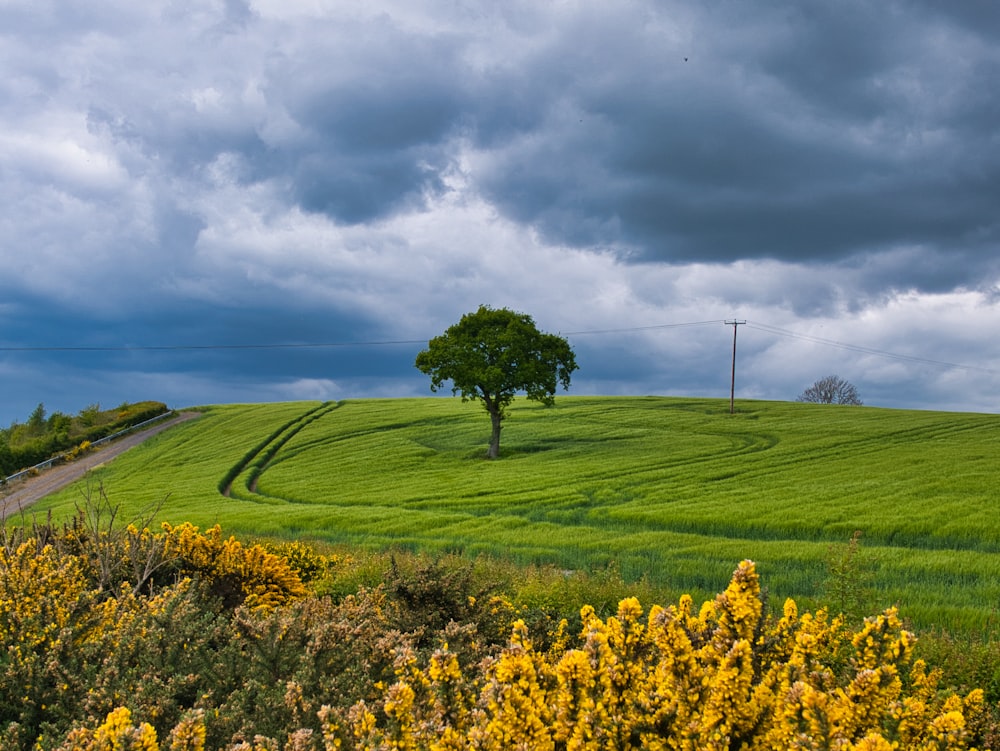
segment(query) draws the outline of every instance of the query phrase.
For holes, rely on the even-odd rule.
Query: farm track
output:
[[[903,443],[917,444],[979,431],[981,426],[957,425],[931,427],[921,426],[890,432],[880,435],[855,439],[832,438],[830,444],[822,451],[821,458],[825,461],[844,457],[856,462],[859,457],[873,455],[893,450]],[[744,479],[758,479],[784,474],[790,468],[800,464],[817,462],[817,446],[810,446],[807,450],[786,449],[779,453],[771,455],[767,464],[758,468],[741,471],[740,476]],[[773,444],[759,450],[767,450],[777,444]]]
[[[705,465],[720,461],[719,455],[709,454],[701,457],[687,456],[680,458],[664,455],[656,459],[655,463],[637,463],[623,473],[620,469],[612,475],[605,469],[577,472],[575,481],[600,484],[627,476],[634,482],[657,477],[680,468],[688,469],[694,465]],[[269,465],[264,465],[257,470],[252,480],[248,481],[247,488],[254,497],[233,496],[249,501],[282,503],[350,508],[354,507],[398,509],[398,505],[391,503],[382,504],[368,497],[328,499],[306,498],[259,493],[255,484]],[[296,444],[292,450],[281,454],[277,461],[285,461],[316,446],[329,448],[340,443],[346,443],[375,434],[386,433],[409,427],[409,423],[390,423],[366,429],[346,432],[333,438],[317,439],[301,444]],[[733,451],[729,456],[752,454],[771,451],[780,444],[779,437],[765,433],[741,432],[736,434],[714,433],[715,438],[732,441]],[[501,512],[494,508],[458,512],[465,516],[476,517],[487,516],[537,520],[536,502],[525,502],[523,489],[511,492],[511,499],[521,499],[514,507]],[[265,444],[274,448],[269,452],[272,459],[308,423],[304,422],[288,433],[282,433],[288,426],[276,432]],[[456,495],[450,492],[420,498],[420,504],[431,504],[428,510],[457,511],[456,509],[435,507],[438,501],[475,501],[475,496]],[[609,520],[592,520],[582,525],[589,528],[602,529],[619,527],[620,523]],[[535,486],[535,493],[542,495],[550,488],[562,487],[562,481],[554,481],[549,485]],[[442,418],[431,423],[449,424],[451,418]],[[277,434],[281,434],[280,447],[275,442]],[[435,447],[416,441],[430,449]],[[584,501],[584,507],[592,505]],[[600,422],[594,418],[589,422]],[[418,507],[410,510],[423,510]]]
[[[245,473],[249,472],[245,482],[245,488],[251,495],[257,495],[256,486],[260,476],[281,449],[300,431],[309,424],[337,408],[340,404],[336,402],[325,402],[321,405],[308,411],[277,429],[266,439],[260,443],[237,464],[230,468],[220,485],[220,491],[224,497],[232,497],[233,486]]]
[[[81,479],[91,470],[110,461],[121,454],[169,428],[184,422],[200,417],[200,412],[181,412],[174,417],[147,429],[128,435],[90,453],[73,462],[55,466],[34,477],[15,483],[11,491],[0,497],[0,518],[5,519],[12,514],[22,512],[41,499]]]
[[[900,443],[926,443],[978,430],[979,426],[948,425],[944,426],[918,426],[857,439],[835,435],[828,437],[826,446],[813,444],[805,450],[799,450],[766,431],[712,432],[712,436],[731,442],[732,451],[695,456],[674,457],[666,454],[632,464],[619,465],[612,475],[605,468],[577,471],[573,478],[578,482],[606,482],[613,479],[629,478],[630,484],[654,481],[665,473],[719,463],[719,473],[705,478],[713,482],[733,479],[754,480],[781,474],[795,466],[844,457],[855,461],[860,456],[871,456],[896,449]],[[285,447],[307,423],[295,424],[295,429],[281,435],[279,442],[267,441],[271,462],[257,468],[257,479],[271,465],[288,460],[317,448],[328,448],[380,433],[389,433],[410,426],[406,423],[379,425],[368,429],[345,432],[334,437],[316,438]],[[732,457],[767,453],[766,463],[745,466],[736,471],[728,468]],[[272,499],[296,503],[324,503],[317,500],[269,495]],[[338,506],[371,505],[371,499],[354,502],[344,499],[332,502]],[[437,447],[430,443],[417,440],[418,444],[436,452]],[[425,502],[448,496],[424,496],[420,500]],[[543,492],[549,485],[535,487],[536,491]],[[523,497],[523,490],[517,490],[515,495]],[[554,481],[551,487],[558,487],[559,483]]]

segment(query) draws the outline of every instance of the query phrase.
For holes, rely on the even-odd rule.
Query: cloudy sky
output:
[[[1000,412],[1000,5],[984,0],[786,0],[477,2],[464,0],[168,0],[126,1],[0,0],[0,425],[25,419],[38,402],[65,412],[150,398],[176,406],[223,402],[429,395],[428,380],[412,366],[421,344],[482,303],[529,312],[543,330],[566,335],[578,354],[572,393],[729,396],[733,325],[739,319],[736,397],[791,400],[817,379],[833,372],[855,384],[867,405]]]

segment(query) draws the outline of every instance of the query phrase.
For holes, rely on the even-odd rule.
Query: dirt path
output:
[[[122,453],[170,427],[201,416],[199,412],[182,412],[147,429],[130,434],[107,444],[71,463],[58,465],[42,472],[37,476],[14,482],[8,487],[0,489],[0,518],[6,518],[25,509],[38,500],[80,479],[90,470],[111,460]]]

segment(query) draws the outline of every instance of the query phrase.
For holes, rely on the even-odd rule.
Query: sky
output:
[[[735,331],[737,399],[793,400],[817,379],[834,373],[854,384],[866,405],[950,411],[1000,412],[1000,4],[983,0],[784,0],[479,2],[468,0],[163,0],[127,1],[0,0],[0,426],[25,420],[39,402],[51,413],[153,398],[177,408],[211,403],[430,396],[429,381],[412,363],[427,341],[482,304],[529,313],[541,330],[566,336],[578,357],[570,394],[730,397]]]

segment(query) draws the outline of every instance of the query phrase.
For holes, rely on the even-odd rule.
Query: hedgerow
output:
[[[990,706],[981,687],[950,688],[939,669],[913,657],[914,640],[893,608],[857,623],[824,610],[801,613],[790,599],[780,615],[768,613],[754,563],[741,562],[725,591],[699,608],[685,595],[675,605],[646,607],[627,596],[606,616],[585,604],[574,617],[555,620],[505,596],[503,585],[462,566],[410,559],[392,563],[382,583],[345,592],[337,583],[348,564],[346,555],[326,555],[301,543],[268,546],[229,539],[217,528],[96,525],[82,513],[74,523],[5,529],[0,543],[0,748],[27,751],[329,751],[333,749],[964,749],[996,743],[996,706]]]
[[[59,456],[70,459],[83,452],[95,441],[168,412],[169,408],[162,402],[146,401],[133,404],[123,404],[114,409],[101,411],[95,404],[74,417],[57,412],[45,419],[44,405],[40,404],[26,424],[13,423],[9,428],[0,428],[0,480],[20,469],[27,468]]]

